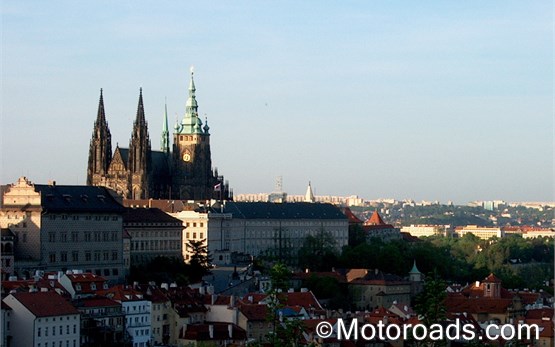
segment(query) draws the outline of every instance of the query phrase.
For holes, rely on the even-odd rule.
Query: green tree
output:
[[[209,253],[205,244],[205,240],[201,240],[197,241],[191,239],[186,246],[188,251],[192,253],[189,262],[189,273],[191,281],[196,282],[201,280],[203,276],[210,273],[212,259]]]
[[[317,236],[308,235],[305,239],[298,253],[298,262],[300,268],[308,268],[313,271],[325,271],[329,270],[338,263],[338,256],[336,250],[336,241],[330,233],[322,231]]]
[[[446,309],[445,305],[446,293],[446,282],[440,278],[438,273],[435,270],[433,273],[428,275],[422,292],[416,297],[415,306],[415,310],[422,318],[422,322],[429,328],[434,324],[439,324],[445,321],[446,317]],[[443,346],[446,342],[438,341],[433,341],[431,340],[426,343],[427,346]]]

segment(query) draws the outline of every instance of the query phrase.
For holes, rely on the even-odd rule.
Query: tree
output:
[[[314,271],[325,271],[330,269],[338,263],[338,257],[336,253],[336,241],[330,233],[322,231],[317,236],[308,235],[305,239],[298,253],[298,257],[299,267],[304,268],[309,268]]]
[[[192,254],[189,261],[189,270],[190,278],[192,282],[196,282],[201,280],[203,276],[210,273],[212,259],[209,253],[205,244],[205,240],[201,240],[197,241],[191,239],[186,246],[188,251],[190,251]]]
[[[439,324],[445,321],[446,315],[445,298],[446,300],[446,283],[441,279],[436,270],[433,273],[428,275],[422,292],[417,296],[416,300],[415,309],[419,316],[422,316],[422,321],[426,327],[430,328],[434,324]],[[427,341],[429,346],[443,346],[445,342],[433,341]]]

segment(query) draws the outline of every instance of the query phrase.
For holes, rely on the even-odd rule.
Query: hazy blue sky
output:
[[[171,123],[184,115],[190,65],[194,65],[200,115],[207,114],[211,131],[213,165],[229,180],[236,194],[272,191],[276,175],[282,175],[284,190],[291,194],[303,194],[310,179],[317,195],[357,195],[369,199],[389,197],[464,202],[474,200],[553,201],[553,1],[500,1],[150,1],[2,1],[1,184],[12,183],[22,174],[39,184],[53,178],[60,184],[84,184],[89,144],[97,109],[100,88],[104,88],[104,99],[113,145],[128,146],[139,93],[142,86],[153,149],[158,149],[166,96]]]

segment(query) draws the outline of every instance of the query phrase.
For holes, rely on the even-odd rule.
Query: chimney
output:
[[[476,287],[479,287],[480,285],[480,281],[476,281],[475,284]]]
[[[200,286],[199,289],[199,294],[204,295],[205,293],[205,288],[204,286]]]
[[[213,339],[214,337],[214,327],[211,323],[209,326],[209,335],[210,339]]]
[[[228,325],[228,330],[229,338],[231,339],[233,336],[233,325],[231,324]]]
[[[248,301],[251,303],[253,303],[253,296],[251,295],[248,296]]]
[[[378,275],[379,271],[376,267],[375,271],[375,275]]]
[[[230,297],[230,307],[234,307],[235,305],[235,297],[236,296],[232,295]]]
[[[216,300],[217,296],[216,294],[212,294],[211,297],[211,305],[215,305],[214,304]]]

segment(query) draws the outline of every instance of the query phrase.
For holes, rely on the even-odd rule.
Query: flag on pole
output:
[[[221,182],[219,183],[218,184],[214,186],[214,191],[221,192]]]

